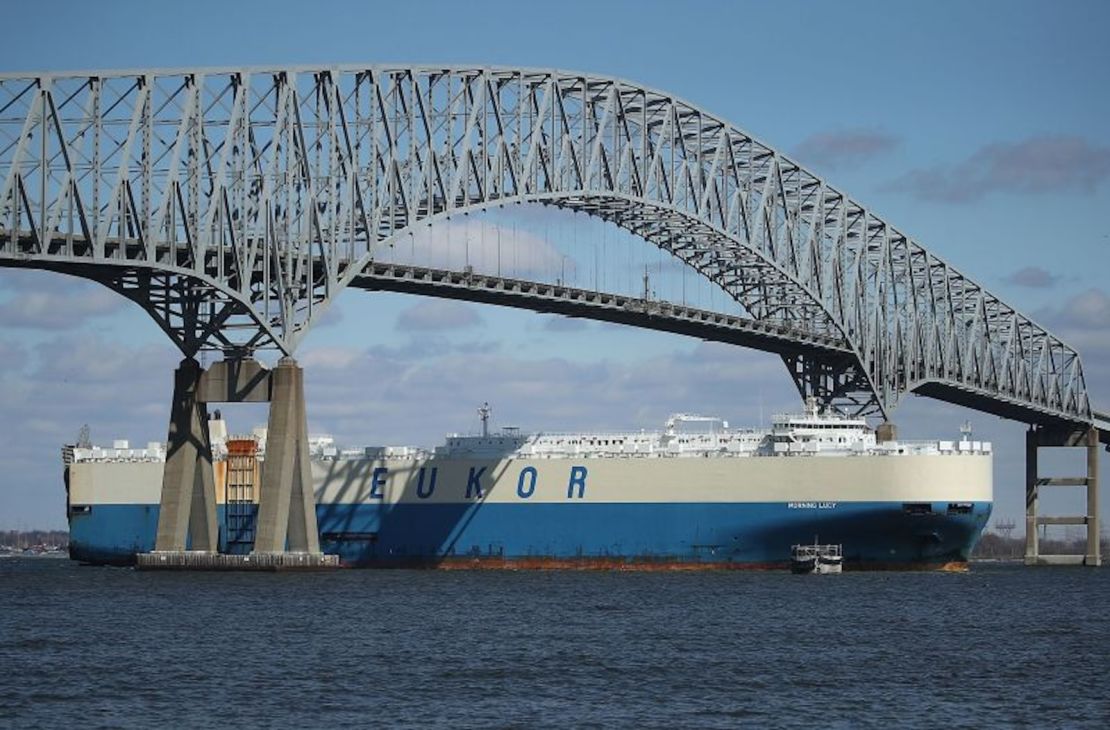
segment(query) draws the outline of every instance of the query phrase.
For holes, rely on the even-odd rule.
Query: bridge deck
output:
[[[781,354],[797,354],[800,350],[818,354],[851,354],[851,348],[837,338],[744,317],[690,307],[662,300],[654,300],[551,284],[502,277],[470,271],[452,271],[399,264],[373,262],[354,279],[351,286],[370,291],[388,291],[471,301],[644,327],[646,318],[651,320],[650,328],[714,341],[745,346]]]

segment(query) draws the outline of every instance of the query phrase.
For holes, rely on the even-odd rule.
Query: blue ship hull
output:
[[[778,567],[788,564],[791,544],[814,542],[842,544],[846,569],[940,567],[966,562],[990,515],[989,501],[963,504],[933,503],[927,513],[919,503],[909,512],[901,502],[840,503],[832,510],[793,508],[786,503],[564,503],[319,504],[317,510],[322,549],[352,567],[449,567],[674,569]],[[99,564],[132,565],[136,553],[153,550],[159,505],[97,505],[70,517],[70,556],[77,561]],[[221,552],[249,552],[254,508],[244,517],[230,514],[222,504],[218,510]]]

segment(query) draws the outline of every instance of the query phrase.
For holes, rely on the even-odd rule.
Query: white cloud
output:
[[[483,321],[473,306],[457,301],[437,299],[425,299],[400,312],[396,322],[396,329],[400,331],[453,331],[481,326]]]
[[[23,346],[15,342],[0,340],[0,375],[0,382],[7,375],[21,370],[28,360],[28,352]]]
[[[298,357],[299,364],[307,370],[319,370],[323,371],[342,370],[349,368],[359,359],[365,357],[363,353],[354,349],[338,347],[322,347],[309,350]]]
[[[377,256],[379,260],[406,263],[433,268],[462,270],[468,264],[476,272],[502,275],[508,277],[537,277],[541,278],[557,276],[564,270],[569,278],[574,262],[562,254],[550,243],[522,226],[500,225],[476,216],[462,216],[428,225],[419,225],[411,236],[400,237],[392,248],[381,250]]]
[[[22,328],[56,330],[74,329],[83,326],[89,319],[117,313],[129,303],[127,299],[97,283],[53,272],[8,270],[0,273],[0,324],[6,328]]]
[[[795,153],[800,160],[829,169],[854,167],[891,152],[900,145],[900,139],[887,133],[874,130],[860,129],[840,129],[815,133],[803,140],[795,149]]]
[[[1046,308],[1036,313],[1035,318],[1070,346],[1078,351],[1084,366],[1084,373],[1088,390],[1091,394],[1093,407],[1101,411],[1110,410],[1110,295],[1099,289],[1088,289],[1071,297],[1058,306]]]
[[[911,170],[887,186],[890,190],[909,193],[919,199],[934,202],[963,204],[975,202],[992,193],[1044,194],[1064,192],[1091,194],[1110,176],[1110,147],[1078,137],[1066,135],[1040,135],[1013,142],[998,142],[984,145],[962,161]]]
[[[1002,280],[1007,282],[1019,286],[1031,288],[1049,288],[1058,283],[1061,277],[1053,274],[1041,267],[1035,266],[1026,266],[1014,272]]]
[[[547,315],[543,317],[541,326],[544,331],[549,332],[579,332],[588,329],[590,325],[589,321],[579,318],[556,315]]]
[[[349,366],[320,376],[306,370],[310,422],[350,442],[376,441],[433,444],[446,432],[474,427],[471,411],[485,400],[494,404],[499,420],[534,429],[619,428],[655,427],[674,411],[702,411],[753,422],[762,399],[767,415],[774,410],[796,408],[796,396],[782,363],[776,357],[724,345],[701,343],[692,352],[678,351],[628,364],[603,359],[534,358],[505,349],[450,347],[432,350],[372,348],[365,350],[353,349],[345,359]]]
[[[164,347],[151,345],[134,348],[115,345],[89,335],[65,335],[43,342],[35,347],[37,367],[32,375],[42,384],[119,387],[142,372],[172,372],[180,358],[168,344]]]
[[[0,452],[0,473],[5,475],[0,487],[0,529],[24,527],[64,527],[65,521],[60,446],[74,441],[82,424],[89,424],[95,441],[102,443],[117,438],[128,438],[137,443],[165,439],[173,374],[179,358],[168,342],[164,347],[137,347],[102,341],[90,336],[68,334],[55,337],[29,349],[6,340],[0,340],[0,353],[22,352],[22,362],[14,366],[8,359],[0,370],[0,410],[5,424],[4,447]]]

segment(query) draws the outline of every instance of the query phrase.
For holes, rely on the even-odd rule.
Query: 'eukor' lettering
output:
[[[373,470],[371,482],[371,488],[369,496],[370,499],[384,499],[384,495],[382,490],[385,484],[385,477],[389,471],[386,467],[377,467]]]
[[[521,470],[518,478],[517,493],[520,498],[526,499],[531,497],[535,490],[538,476],[537,470],[531,466],[527,466]],[[526,485],[526,477],[529,481]]]
[[[418,498],[425,499],[431,497],[435,490],[438,472],[438,467],[432,467],[427,491],[425,491],[425,477],[426,467],[421,467],[418,474],[417,493]]]
[[[572,466],[567,491],[567,499],[575,498],[575,489],[577,486],[577,498],[584,498],[586,484],[587,470],[586,466]]]
[[[487,467],[476,468],[471,466],[468,476],[466,494],[467,499],[474,497],[483,498],[483,494],[480,479]]]

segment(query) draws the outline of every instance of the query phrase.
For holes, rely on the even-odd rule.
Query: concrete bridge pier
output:
[[[136,556],[139,569],[170,570],[299,570],[338,567],[338,556],[322,554],[320,550],[308,447],[302,370],[292,358],[283,358],[272,372],[253,359],[240,357],[217,362],[206,371],[192,358],[183,360],[176,374],[169,432],[169,447],[164,475],[155,551]],[[270,401],[269,428],[266,453],[263,463],[254,551],[249,555],[219,554],[215,488],[207,415],[207,402],[263,402]]]
[[[1096,567],[1101,565],[1098,498],[1100,433],[1095,427],[1075,431],[1033,427],[1026,432],[1026,540],[1025,565],[1083,565]],[[1038,471],[1038,450],[1043,447],[1080,447],[1086,449],[1086,477],[1040,477]],[[1039,514],[1039,494],[1042,486],[1086,486],[1086,513],[1081,516],[1043,516]],[[1086,545],[1084,554],[1045,554],[1041,552],[1038,529],[1042,525],[1086,525]]]
[[[1087,540],[1086,565],[1101,566],[1100,531],[1100,523],[1098,498],[1099,492],[1099,452],[1101,435],[1097,429],[1093,427],[1088,430],[1086,448],[1087,454]]]
[[[164,468],[160,509],[155,544],[155,551],[183,551],[187,549],[215,553],[218,545],[218,529],[216,515],[216,499],[206,403],[199,399],[203,370],[195,359],[185,358],[175,372],[174,392],[169,425],[166,463]]]
[[[271,399],[265,460],[262,465],[261,490],[254,553],[259,554],[291,552],[320,555],[319,539],[312,481],[305,407],[303,371],[291,357],[284,357],[271,372]]]

